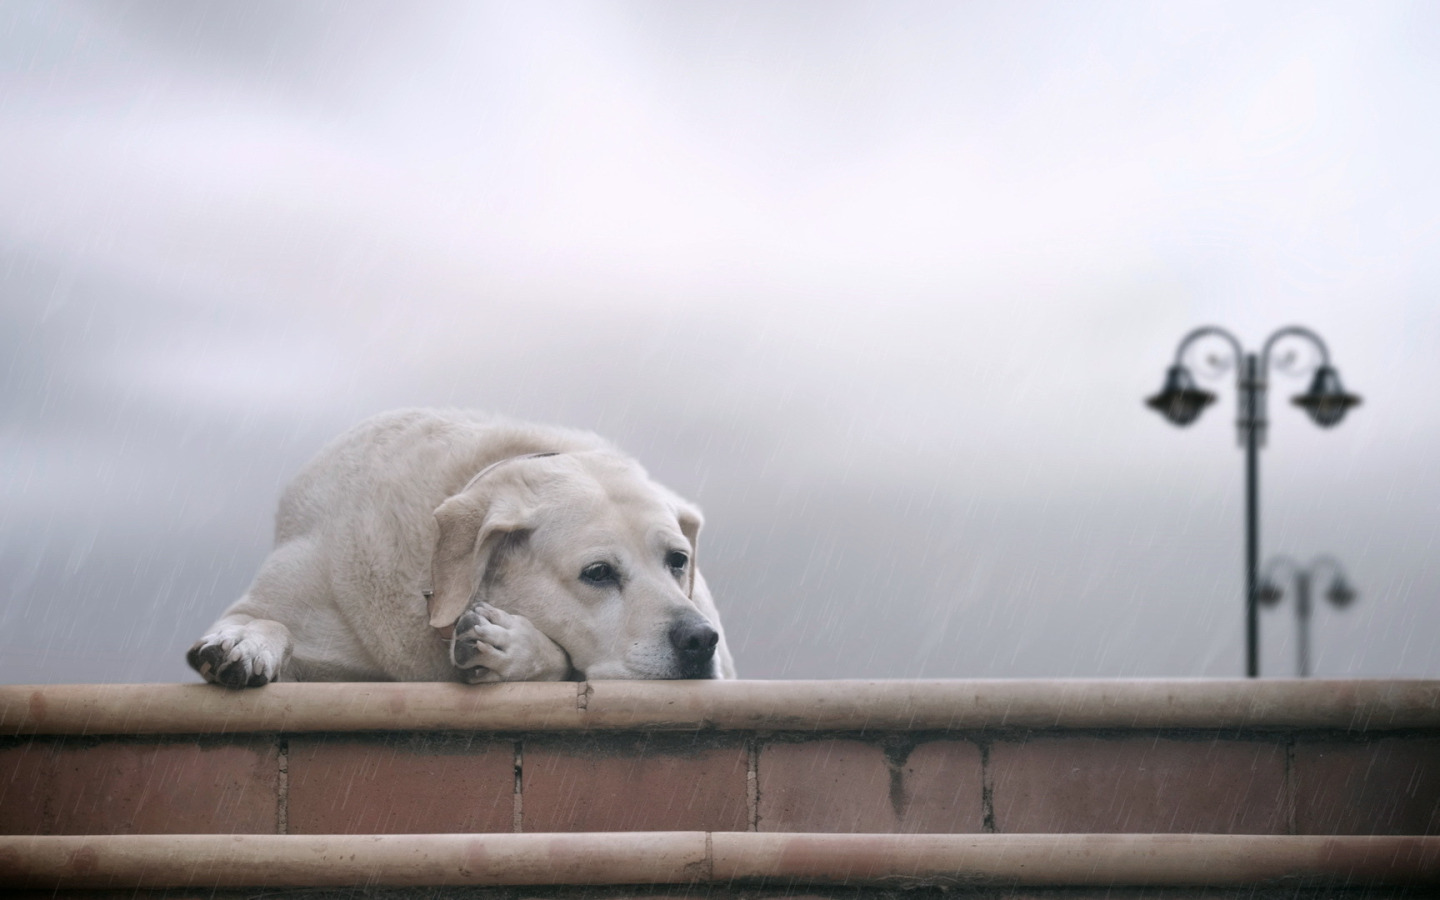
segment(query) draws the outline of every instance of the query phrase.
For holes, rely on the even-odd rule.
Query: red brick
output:
[[[1150,738],[1103,739],[1077,736],[1033,739],[1021,742],[998,742],[990,748],[996,831],[1011,833],[1116,832],[1155,833],[1283,833],[1285,829],[1285,752],[1278,743],[1219,740],[1181,740]]]
[[[0,748],[0,834],[27,834],[275,833],[278,819],[278,755],[273,739],[247,737],[224,740],[183,738],[146,740],[40,739]]]
[[[600,736],[578,738],[527,740],[524,747],[523,782],[523,827],[526,832],[567,831],[747,830],[748,820],[746,789],[748,750],[742,742],[713,743],[684,736],[656,735],[639,738]]]
[[[900,831],[906,833],[977,833],[983,830],[983,778],[981,754],[976,744],[964,741],[935,741],[921,744],[910,752],[903,765],[903,795],[900,814]]]
[[[398,735],[392,736],[298,737],[290,739],[288,762],[288,831],[293,834],[443,833],[507,832],[513,830],[515,746],[511,741],[474,740],[450,735]]]
[[[896,832],[899,820],[897,808],[901,803],[898,771],[894,780],[882,747],[862,741],[825,739],[798,743],[769,743],[761,748],[758,761],[759,831],[854,833]]]
[[[1292,774],[1295,796],[1296,832],[1302,834],[1391,834],[1440,835],[1440,739],[1392,737],[1359,743],[1329,742],[1296,744]]]

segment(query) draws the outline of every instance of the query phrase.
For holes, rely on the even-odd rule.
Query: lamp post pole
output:
[[[1259,562],[1258,461],[1259,439],[1264,423],[1260,420],[1263,384],[1259,379],[1259,364],[1254,353],[1245,355],[1239,388],[1241,420],[1238,424],[1246,447],[1246,677],[1257,677],[1259,671],[1258,648],[1259,627],[1258,608],[1258,566]]]
[[[1344,391],[1323,341],[1313,331],[1296,325],[1279,328],[1268,337],[1259,354],[1245,352],[1240,343],[1230,332],[1216,326],[1205,326],[1189,332],[1180,343],[1161,392],[1145,402],[1176,426],[1190,425],[1215,398],[1215,394],[1197,387],[1185,363],[1186,352],[1199,340],[1212,337],[1223,339],[1232,351],[1232,362],[1217,360],[1211,364],[1220,369],[1233,365],[1237,375],[1237,435],[1246,452],[1246,542],[1245,549],[1246,676],[1259,676],[1258,636],[1259,565],[1258,464],[1259,450],[1264,446],[1266,427],[1266,378],[1271,367],[1271,353],[1278,341],[1288,338],[1302,338],[1313,345],[1321,358],[1308,392],[1292,399],[1322,428],[1337,424],[1349,408],[1360,403],[1360,398]],[[1291,368],[1289,359],[1278,364],[1281,371]]]
[[[1297,676],[1301,678],[1309,677],[1311,670],[1310,637],[1310,625],[1312,609],[1310,597],[1311,574],[1307,569],[1296,573],[1297,659]]]

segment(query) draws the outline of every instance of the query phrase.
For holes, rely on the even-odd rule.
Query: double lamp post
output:
[[[1311,675],[1310,622],[1313,609],[1312,600],[1312,587],[1327,575],[1330,579],[1323,595],[1335,608],[1343,608],[1352,603],[1356,595],[1349,583],[1343,568],[1333,556],[1325,554],[1302,566],[1287,556],[1281,555],[1270,559],[1262,575],[1258,589],[1258,600],[1262,605],[1277,606],[1286,594],[1285,581],[1291,581],[1297,622],[1297,676],[1303,678]]]
[[[1335,369],[1331,366],[1327,347],[1318,335],[1300,326],[1281,327],[1267,338],[1260,353],[1246,352],[1234,335],[1219,327],[1207,326],[1193,330],[1181,340],[1161,391],[1145,402],[1176,426],[1190,425],[1217,396],[1198,387],[1185,363],[1186,352],[1199,340],[1212,337],[1222,338],[1230,347],[1237,376],[1237,424],[1239,440],[1246,452],[1246,541],[1245,562],[1246,584],[1246,675],[1258,677],[1258,603],[1263,599],[1259,579],[1258,450],[1265,445],[1267,377],[1272,367],[1272,351],[1282,338],[1303,338],[1316,348],[1320,360],[1308,390],[1292,399],[1319,426],[1329,428],[1339,423],[1350,408],[1360,403],[1360,397],[1346,392]],[[1275,368],[1286,370],[1284,361]]]

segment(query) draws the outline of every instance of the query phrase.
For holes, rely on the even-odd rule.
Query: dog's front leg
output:
[[[451,644],[451,661],[463,671],[465,680],[471,684],[507,681],[562,681],[571,675],[571,664],[567,653],[524,616],[509,613],[485,604],[479,604],[465,612],[456,623]]]
[[[188,650],[187,661],[207,681],[235,689],[261,686],[280,678],[292,653],[292,637],[286,626],[278,622],[242,614],[232,614],[223,618]]]

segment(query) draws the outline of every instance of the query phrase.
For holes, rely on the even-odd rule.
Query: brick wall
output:
[[[0,834],[259,833],[310,834],[659,831],[954,833],[1203,832],[1242,834],[1440,834],[1440,733],[1426,728],[1377,732],[1343,730],[1064,729],[890,732],[707,730],[495,733],[446,731],[171,735],[31,735],[0,738]]]

